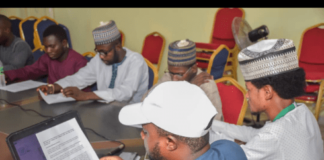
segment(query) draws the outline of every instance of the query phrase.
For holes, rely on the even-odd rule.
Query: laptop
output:
[[[76,160],[87,159],[97,160],[103,156],[107,153],[113,149],[100,150],[96,153],[92,147],[87,137],[82,123],[78,115],[77,111],[69,111],[62,114],[26,128],[15,132],[10,134],[6,139],[9,149],[12,155],[15,160],[56,160],[71,159]]]

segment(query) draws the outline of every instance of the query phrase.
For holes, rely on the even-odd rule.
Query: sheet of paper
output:
[[[38,133],[37,132],[36,136],[40,144],[44,154],[47,160],[99,160],[99,159],[87,138],[85,136],[77,122],[75,118],[67,121],[46,130]]]
[[[40,82],[36,81],[29,80],[21,82],[11,84],[4,87],[0,87],[1,90],[4,90],[12,92],[19,92],[24,90],[33,89],[31,88],[36,88],[42,85],[47,85],[47,83]]]
[[[62,93],[54,94],[50,94],[46,96],[45,95],[42,91],[38,91],[40,92],[40,94],[47,104],[59,103],[62,102],[75,101],[75,99],[70,97],[65,97]]]

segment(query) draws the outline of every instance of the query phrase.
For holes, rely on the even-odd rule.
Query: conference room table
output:
[[[118,117],[119,112],[123,106],[127,105],[127,103],[116,102],[108,103],[102,103],[94,100],[65,102],[53,104],[48,104],[37,95],[36,88],[31,89],[15,93],[13,93],[6,91],[0,90],[0,99],[4,99],[10,103],[18,104],[25,109],[31,109],[47,116],[56,116],[71,110],[76,110],[78,113],[84,127],[91,129],[111,140],[117,140],[123,142],[126,146],[123,152],[137,152],[140,156],[144,157],[145,153],[144,143],[140,136],[140,130],[142,129],[123,125],[119,122]],[[0,160],[10,160],[12,157],[7,145],[5,139],[9,134],[46,120],[47,118],[42,117],[35,113],[30,111],[23,111],[19,106],[4,104],[0,102]],[[98,136],[86,128],[85,132],[92,146],[96,151],[101,150],[104,152],[112,150],[120,145],[120,143],[106,140]]]

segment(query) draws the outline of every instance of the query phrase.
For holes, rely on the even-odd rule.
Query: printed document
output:
[[[62,102],[75,101],[75,99],[71,97],[65,97],[62,93],[54,94],[49,94],[46,96],[43,92],[39,90],[40,94],[47,104],[59,103]]]
[[[0,87],[0,90],[5,90],[11,92],[18,92],[34,88],[36,88],[42,85],[47,85],[47,83],[40,82],[36,81],[29,80],[21,82],[11,84],[4,87]]]
[[[79,126],[75,118],[67,121],[46,130],[38,133],[37,132],[36,136],[40,144],[44,154],[47,160],[99,160],[99,159],[87,138],[86,138],[84,133]]]

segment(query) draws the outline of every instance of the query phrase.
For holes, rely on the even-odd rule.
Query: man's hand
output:
[[[84,92],[79,89],[80,88],[74,87],[68,87],[66,88],[61,90],[61,92],[63,95],[67,97],[71,97],[77,100],[78,101],[88,100],[87,97],[87,92]]]
[[[43,86],[39,86],[36,90],[37,92],[41,91],[46,95],[50,94],[54,94],[54,92],[53,87],[49,87],[48,85],[41,85]]]
[[[63,88],[61,86],[57,84],[53,84],[53,86],[51,87],[48,85],[44,85],[40,86],[36,89],[37,93],[38,91],[42,91],[45,95],[57,93]]]
[[[118,156],[108,156],[100,158],[100,160],[123,160]]]
[[[194,77],[194,78],[189,82],[198,86],[202,85],[204,83],[208,82],[209,78],[211,80],[213,80],[213,76],[209,74],[206,72],[201,72],[201,73]]]

